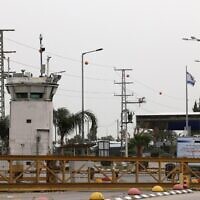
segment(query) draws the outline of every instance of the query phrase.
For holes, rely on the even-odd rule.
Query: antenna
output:
[[[42,42],[43,38],[41,33],[39,37],[40,43],[40,50],[39,48],[40,56],[40,68],[41,66],[40,71],[40,76],[42,77],[45,72],[45,65],[43,65],[43,57],[42,56],[44,55],[42,55],[45,50],[45,48],[43,46]]]
[[[49,62],[51,58],[51,56],[47,56],[47,78],[49,75]]]

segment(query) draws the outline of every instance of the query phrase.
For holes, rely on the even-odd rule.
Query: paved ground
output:
[[[76,191],[68,191],[66,192],[50,192],[46,193],[42,192],[41,193],[37,192],[33,193],[0,193],[0,200],[34,200],[36,196],[37,197],[41,197],[43,196],[48,197],[49,200],[89,200],[90,196],[92,193],[91,191],[89,192],[82,191],[84,192],[79,191],[75,192]],[[105,198],[111,198],[111,199],[115,197],[122,197],[126,195],[127,195],[127,191],[101,191],[101,192]],[[95,190],[94,192],[96,192]]]
[[[159,200],[198,200],[200,197],[200,192],[192,192],[194,193],[185,194],[173,195],[168,196],[156,197],[152,199]]]
[[[24,193],[0,193],[0,200],[33,200],[38,198],[39,197],[48,197],[48,200],[89,200],[91,194],[92,194],[91,190],[90,192],[80,191],[74,192],[76,191],[69,191],[65,192],[46,192]],[[200,195],[200,192],[192,192],[194,193],[183,194],[179,194],[167,196],[157,197],[149,198],[147,199],[164,200],[185,200],[199,199]],[[101,191],[102,195],[103,193],[104,198],[115,199],[113,198],[119,197],[124,198],[122,197],[127,196],[127,191],[123,190],[125,191]]]

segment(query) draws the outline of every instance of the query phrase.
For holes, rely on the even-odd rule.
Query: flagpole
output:
[[[185,80],[186,84],[186,126],[187,136],[189,136],[188,125],[188,90],[187,77],[187,65],[186,68],[186,82]]]

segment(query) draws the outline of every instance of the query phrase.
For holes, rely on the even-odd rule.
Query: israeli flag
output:
[[[187,79],[186,77],[187,80],[186,80],[188,84],[192,84],[190,85],[194,86],[196,81],[195,80],[193,76],[188,72],[187,73],[187,77],[186,75]]]

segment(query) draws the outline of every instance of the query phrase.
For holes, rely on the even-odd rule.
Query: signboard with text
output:
[[[177,138],[177,157],[181,157],[194,158],[200,158],[200,138],[196,137],[181,137]]]

